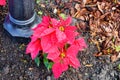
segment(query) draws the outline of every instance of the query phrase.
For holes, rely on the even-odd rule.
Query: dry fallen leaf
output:
[[[31,71],[34,69],[30,67],[31,68],[27,68]]]
[[[80,9],[80,4],[76,3],[75,6],[75,8],[78,12]]]
[[[118,60],[117,55],[115,54],[111,56],[111,61],[114,62]]]
[[[88,67],[92,67],[94,65],[92,64],[87,64],[84,66]]]
[[[103,55],[101,51],[100,53],[95,53],[94,55],[95,57],[99,57]]]

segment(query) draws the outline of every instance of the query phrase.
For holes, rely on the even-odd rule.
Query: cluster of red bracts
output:
[[[70,66],[75,67],[73,68],[78,68],[80,65],[79,61],[76,56],[77,56],[78,51],[80,51],[86,48],[86,44],[83,38],[77,38],[79,35],[77,31],[75,26],[71,26],[72,18],[70,17],[64,20],[65,19],[60,18],[60,20],[57,20],[53,18],[46,16],[45,15],[42,19],[41,23],[39,23],[35,29],[33,29],[34,32],[32,36],[31,37],[31,41],[28,45],[26,51],[27,54],[30,53],[33,60],[37,57],[38,54],[40,54],[39,51],[41,51],[45,54],[48,54],[47,57],[50,60],[54,63],[52,67],[53,75],[54,73],[55,78],[59,78],[63,71],[66,71],[69,67]]]

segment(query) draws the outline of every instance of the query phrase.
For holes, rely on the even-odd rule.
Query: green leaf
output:
[[[47,53],[44,53],[43,56],[45,58],[47,58]]]
[[[47,3],[45,4],[48,4],[48,0],[44,1]]]
[[[115,46],[115,49],[118,53],[120,50],[120,46]]]
[[[53,62],[49,62],[48,69],[48,70],[52,68],[53,64]]]
[[[44,13],[42,11],[38,11],[38,15],[42,15]]]
[[[47,57],[46,59],[47,55],[48,54],[44,54],[43,57],[43,62],[45,66],[46,67],[47,67],[49,63]]]
[[[41,0],[36,0],[36,3],[39,4]]]
[[[118,68],[120,71],[120,65],[119,63]]]
[[[48,64],[48,59],[44,58],[43,61],[44,64],[47,68]]]
[[[35,60],[34,60],[38,67],[40,66],[40,58],[38,57],[36,57]]]
[[[112,38],[112,42],[115,42],[115,38]]]
[[[70,45],[66,43],[65,46],[66,51]]]
[[[43,57],[43,62],[45,66],[48,70],[52,68],[53,62],[49,61],[47,58],[47,54],[44,54]]]
[[[114,0],[114,3],[117,3],[118,1],[119,0]]]
[[[61,13],[60,16],[61,17],[64,19],[66,19],[67,16],[63,13]]]

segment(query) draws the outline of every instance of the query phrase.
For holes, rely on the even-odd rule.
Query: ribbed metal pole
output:
[[[9,32],[11,36],[12,35],[14,37],[22,37],[29,38],[32,34],[33,33],[32,28],[36,27],[36,26],[40,21],[40,19],[37,15],[34,10],[34,0],[8,0],[9,12],[5,19],[4,26],[5,30]]]

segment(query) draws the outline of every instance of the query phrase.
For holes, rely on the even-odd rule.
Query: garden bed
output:
[[[50,16],[58,18],[58,15],[62,13],[66,14],[67,15],[71,15],[76,20],[73,20],[77,26],[78,30],[80,33],[85,39],[88,47],[83,51],[78,53],[80,54],[77,56],[80,60],[81,66],[78,70],[71,68],[60,76],[59,80],[120,80],[120,60],[119,58],[113,62],[112,61],[110,56],[114,54],[103,54],[105,53],[100,54],[104,49],[101,48],[101,46],[95,44],[94,41],[92,43],[91,39],[92,39],[96,41],[97,41],[98,38],[101,37],[101,33],[101,32],[96,31],[94,35],[90,32],[93,30],[90,26],[92,26],[89,24],[91,19],[89,16],[87,19],[86,15],[91,14],[92,14],[92,9],[96,9],[97,8],[93,5],[91,5],[91,4],[95,4],[92,1],[88,3],[89,4],[89,7],[85,8],[90,10],[85,11],[83,15],[82,11],[81,13],[77,13],[77,8],[75,8],[80,6],[77,5],[83,6],[82,9],[84,7],[79,0],[69,0],[71,1],[66,0],[62,2],[56,2],[48,0],[47,1],[41,0],[42,1],[37,3],[39,4],[36,4],[36,10],[38,13],[40,17],[44,15],[50,15]],[[42,62],[40,65],[40,67],[37,67],[34,61],[32,61],[30,56],[25,54],[26,45],[28,44],[27,42],[23,43],[25,42],[19,43],[21,42],[16,41],[16,39],[9,36],[3,28],[2,23],[3,25],[4,18],[7,13],[7,7],[0,7],[0,80],[54,80],[54,78],[52,72],[47,70],[43,64]],[[119,11],[120,11],[118,3],[113,3],[109,1],[107,2],[110,3],[111,3],[112,7],[115,7],[119,15],[113,14],[115,15],[119,17],[120,17]],[[108,10],[101,9],[101,10],[106,11]],[[99,17],[96,16],[97,21]],[[103,1],[103,3],[108,4],[107,3]],[[54,12],[56,8],[57,12]],[[93,11],[93,13],[96,13],[96,12]],[[111,8],[107,8],[105,9],[109,9]],[[103,15],[107,12],[101,14],[103,14]],[[92,38],[91,38],[91,34],[92,34]],[[119,24],[115,23],[120,26]],[[72,7],[70,6],[74,6],[74,7]],[[98,15],[99,13],[99,12],[97,13]],[[100,35],[100,36],[98,36],[96,35]],[[102,5],[102,2],[100,2],[101,3]],[[100,5],[99,8],[100,10]],[[77,16],[74,15],[76,14]],[[82,14],[80,15],[77,14]],[[108,22],[109,24],[109,19]],[[78,25],[79,22],[79,27]],[[99,49],[100,46],[100,50]]]

